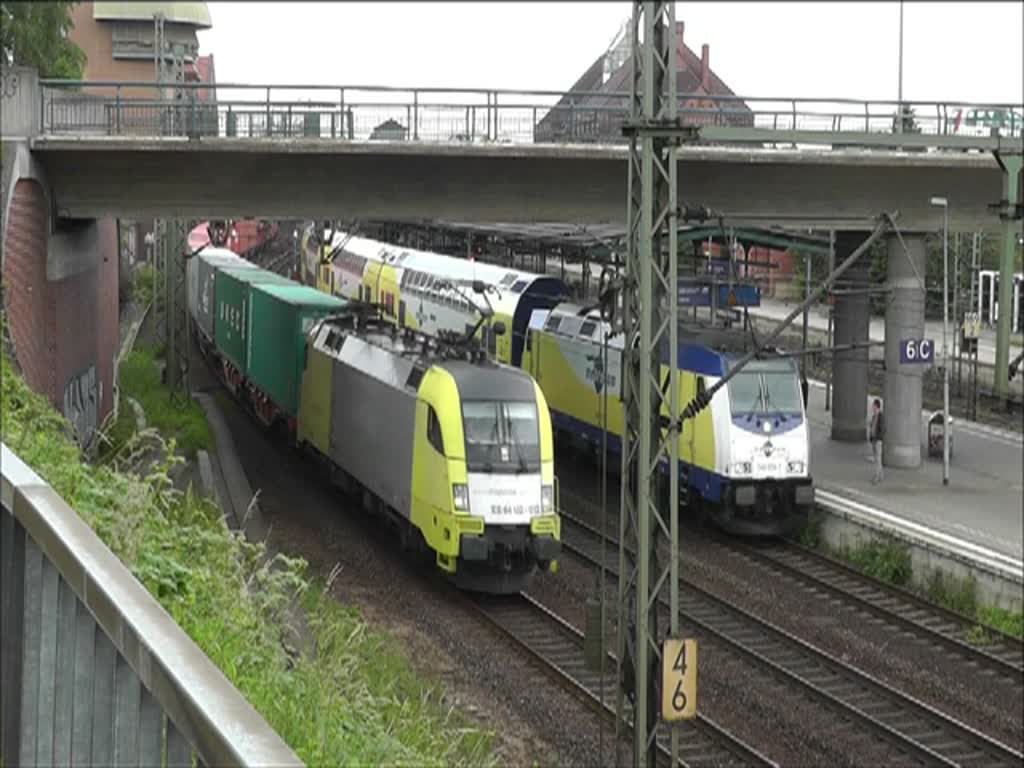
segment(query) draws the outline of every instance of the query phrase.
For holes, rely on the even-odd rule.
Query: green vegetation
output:
[[[895,541],[872,541],[851,548],[845,548],[841,554],[848,561],[872,577],[903,587],[908,584],[912,575],[912,565],[909,547]]]
[[[135,349],[125,357],[120,368],[120,385],[122,394],[136,399],[145,411],[147,423],[166,437],[174,438],[186,456],[191,457],[200,449],[210,450],[212,442],[209,426],[202,408],[191,399],[180,402],[172,399],[170,391],[162,382],[155,350],[137,344]],[[111,438],[113,440],[124,435],[122,431]]]
[[[37,68],[40,78],[53,78],[82,79],[86,57],[83,51],[66,36],[73,27],[69,12],[78,2],[0,2],[0,40],[5,64],[22,65]]]
[[[971,618],[977,614],[976,580],[972,577],[964,580],[956,579],[940,571],[934,571],[930,576],[924,593],[931,601]]]
[[[209,500],[173,489],[167,471],[177,461],[173,440],[166,444],[154,433],[136,436],[100,466],[84,463],[77,445],[68,438],[66,422],[10,368],[5,356],[2,367],[2,439],[53,486],[127,566],[301,758],[309,765],[492,765],[491,736],[472,726],[445,704],[441,688],[423,682],[411,672],[411,662],[396,641],[370,630],[357,612],[337,605],[322,586],[310,584],[303,561],[280,556],[268,558],[263,548],[226,529],[219,509]],[[315,659],[288,651],[288,605],[297,599],[308,613]],[[144,443],[159,448],[167,458],[144,479],[131,472],[132,455]]]
[[[916,589],[912,583],[913,570],[909,547],[896,541],[874,541],[834,550],[820,538],[820,524],[812,521],[801,530],[797,537],[798,543],[811,549],[817,549],[845,560],[874,578],[916,591],[932,602],[979,622],[966,636],[969,641],[980,645],[992,642],[990,629],[1024,639],[1024,613],[1011,611],[999,607],[980,605],[977,600],[976,581],[972,576],[963,581],[938,571],[932,573],[924,589]]]
[[[1024,613],[1010,611],[1003,608],[990,606],[979,606],[977,613],[977,617],[980,623],[1015,637],[1024,639]]]
[[[822,542],[820,532],[821,527],[820,520],[811,519],[800,529],[797,539],[800,545],[810,549],[818,549],[822,547]]]
[[[132,277],[133,287],[133,300],[139,305],[144,306],[152,302],[155,294],[156,272],[155,268],[149,263],[145,263],[137,266]]]

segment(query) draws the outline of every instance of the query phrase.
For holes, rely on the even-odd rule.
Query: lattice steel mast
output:
[[[176,219],[159,219],[154,222],[154,265],[156,270],[154,292],[154,309],[158,338],[164,338],[166,353],[166,382],[175,397],[189,397],[189,319],[187,305],[187,235],[195,223]],[[166,107],[157,109],[163,134],[180,133],[181,111],[178,106],[184,94],[182,86],[185,80],[185,57],[196,52],[188,45],[166,40],[164,14],[154,13],[154,37],[153,46],[158,103]]]
[[[696,133],[679,125],[676,102],[676,47],[674,2],[636,2],[633,7],[631,30],[633,76],[630,120],[625,129],[630,138],[627,229],[628,247],[623,287],[623,320],[624,340],[622,390],[625,420],[623,440],[619,567],[618,654],[620,689],[617,704],[617,735],[633,720],[634,765],[654,766],[659,722],[657,682],[661,650],[657,618],[657,597],[669,580],[672,633],[676,632],[678,617],[678,475],[679,411],[677,378],[678,322],[677,299],[677,148],[680,141]],[[659,534],[668,538],[668,563],[660,562],[657,550]],[[663,494],[659,465],[662,458],[668,461],[668,490]],[[666,350],[669,373],[666,382],[660,381],[662,359]],[[662,409],[667,406],[668,424],[662,424]],[[673,764],[677,744],[673,733]]]

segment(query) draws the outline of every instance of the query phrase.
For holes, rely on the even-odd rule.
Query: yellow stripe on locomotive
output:
[[[542,330],[532,329],[523,357],[523,368],[531,373],[545,394],[552,411],[571,420],[561,425],[569,431],[585,433],[598,440],[602,427],[604,393],[594,385],[601,381],[600,362],[601,347],[597,344],[563,343],[557,336]],[[685,419],[679,442],[679,458],[690,464],[713,471],[715,466],[715,438],[710,409],[704,409],[693,419]],[[612,439],[618,439],[623,433],[624,413],[620,395],[621,349],[608,347],[608,369],[603,386],[607,387],[607,430]],[[693,372],[680,369],[678,377],[678,402],[685,405],[696,396],[699,377]],[[668,374],[668,366],[661,365],[662,381]],[[668,397],[661,412],[668,417]]]

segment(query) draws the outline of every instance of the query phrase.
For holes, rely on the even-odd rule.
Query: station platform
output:
[[[949,486],[942,484],[942,460],[927,457],[924,440],[928,412],[922,413],[922,466],[914,471],[886,467],[884,480],[878,486],[871,483],[874,471],[869,443],[846,443],[830,440],[831,412],[825,412],[824,385],[812,381],[808,396],[808,416],[811,440],[811,470],[816,486],[948,535],[1017,559],[1024,559],[1024,481],[1021,474],[1024,457],[1024,439],[1018,434],[959,420],[955,420]]]

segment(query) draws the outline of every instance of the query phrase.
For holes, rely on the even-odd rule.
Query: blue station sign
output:
[[[900,341],[900,364],[928,364],[933,362],[935,352],[933,339],[906,339]]]
[[[718,308],[736,307],[760,306],[760,295],[758,285],[750,283],[716,283],[696,281],[690,279],[678,281],[677,296],[678,306],[685,307],[711,307],[712,290],[716,291]]]

